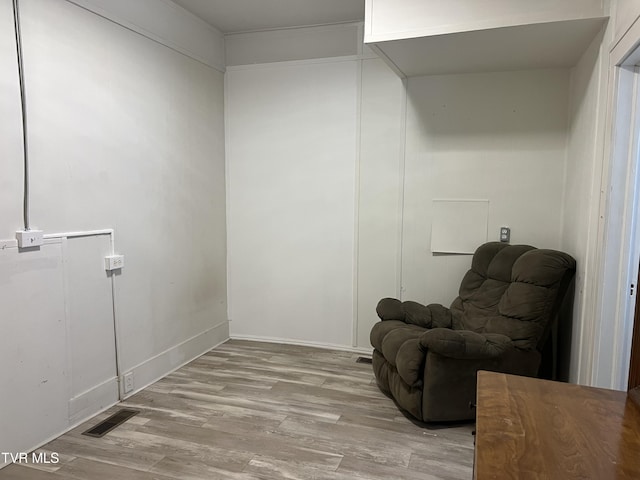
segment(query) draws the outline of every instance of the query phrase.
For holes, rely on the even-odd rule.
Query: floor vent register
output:
[[[359,363],[372,364],[372,358],[360,356],[360,357],[357,358],[356,362]]]
[[[120,409],[120,410],[95,426],[81,434],[84,435],[99,438],[114,429],[140,412],[139,410],[129,409]]]

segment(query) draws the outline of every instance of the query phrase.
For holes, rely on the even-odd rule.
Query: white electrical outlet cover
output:
[[[44,234],[42,230],[24,230],[22,231],[16,231],[16,237],[19,248],[28,248],[42,246],[44,243]]]
[[[123,389],[125,394],[130,392],[133,391],[134,387],[134,383],[133,372],[129,372],[123,376],[124,382],[124,387]]]
[[[105,270],[110,271],[120,269],[124,267],[124,255],[111,255],[106,257],[105,258]]]

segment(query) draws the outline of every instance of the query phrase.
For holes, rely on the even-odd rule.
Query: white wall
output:
[[[567,123],[568,71],[563,69],[496,73],[415,77],[408,80],[408,100],[405,187],[403,228],[402,267],[403,298],[421,302],[449,304],[456,297],[461,278],[470,265],[471,256],[461,255],[433,255],[430,251],[432,199],[489,199],[488,240],[498,240],[499,226],[510,226],[512,244],[524,243],[543,248],[560,248],[561,215]]]
[[[229,337],[226,309],[226,263],[223,74],[186,55],[63,0],[23,0],[21,4],[31,155],[31,224],[46,233],[115,228],[116,250],[126,256],[126,266],[117,278],[115,296],[122,373],[133,371],[136,390]],[[11,239],[21,226],[22,170],[19,105],[10,0],[0,2],[0,90],[0,139],[2,143],[0,205],[0,238]],[[113,340],[103,338],[99,347],[88,349],[91,333],[113,329],[113,313],[93,318],[101,323],[89,331],[83,327],[72,329],[68,338],[51,328],[65,328],[48,316],[41,320],[50,333],[51,350],[74,359],[76,367],[58,379],[67,396],[69,423],[97,408],[104,398],[88,406],[76,396],[104,380],[101,359],[89,358],[83,369],[78,371],[79,359],[97,351],[114,354]],[[77,279],[107,279],[101,254],[86,258],[94,250],[90,238],[74,239],[68,274]],[[103,286],[64,293],[52,288],[49,298],[53,313],[60,303],[84,318],[88,305],[110,305],[111,297],[105,300]],[[32,447],[63,427],[52,415],[52,423],[30,430],[33,435],[26,443],[0,445],[5,452]],[[21,313],[19,296],[6,293],[2,317],[23,324],[29,312]],[[20,276],[40,278],[39,289],[51,282],[20,253],[14,263]],[[4,361],[3,369],[33,380],[39,370],[14,358]],[[25,330],[17,330],[11,340],[31,352],[37,340]],[[35,405],[25,401],[21,409],[2,420],[16,423],[29,416]],[[32,401],[48,402],[46,394]]]
[[[527,0],[487,0],[480,2],[473,0],[451,2],[447,0],[365,0],[365,42],[372,42],[483,29],[596,17],[602,16],[604,11],[604,2],[600,0],[538,0],[534,2]]]
[[[347,58],[274,63],[229,68],[227,75],[227,129],[229,234],[229,267],[231,335],[369,348],[369,330],[376,321],[375,304],[385,296],[448,304],[455,298],[461,277],[469,267],[470,256],[434,255],[429,252],[433,198],[489,199],[488,239],[497,239],[500,225],[512,227],[512,242],[551,248],[560,248],[565,149],[567,143],[568,69],[410,78],[408,82],[408,105],[405,109],[405,85],[378,59],[351,60]],[[337,187],[331,183],[310,181],[320,168],[347,183]],[[344,247],[337,251],[332,243],[317,243],[320,230],[341,237]],[[321,196],[327,184],[338,203],[308,203],[308,196]],[[318,268],[330,258],[343,264],[341,270]],[[342,159],[340,165],[325,163],[325,155]],[[327,318],[325,308],[338,309]],[[355,192],[347,185],[356,182]]]
[[[355,61],[265,65],[253,68],[242,67],[227,70],[227,139],[229,231],[228,252],[231,335],[266,337],[338,345],[350,345],[353,289],[355,170],[357,124],[356,120],[358,65]]]

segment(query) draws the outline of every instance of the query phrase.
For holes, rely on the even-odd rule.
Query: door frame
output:
[[[612,78],[609,104],[611,108],[607,121],[609,136],[606,152],[610,152],[608,168],[603,179],[601,193],[607,198],[599,215],[600,229],[597,251],[601,252],[598,264],[598,289],[595,325],[594,355],[589,381],[591,385],[622,390],[627,390],[637,291],[638,268],[640,260],[640,224],[638,212],[640,191],[638,154],[640,147],[640,70],[635,66],[640,64],[640,25],[636,26],[610,52],[610,74]]]
[[[628,390],[637,389],[640,387],[640,296],[636,295],[635,310],[633,330],[631,345],[631,349],[629,365]],[[640,282],[640,276],[636,284],[636,290]]]

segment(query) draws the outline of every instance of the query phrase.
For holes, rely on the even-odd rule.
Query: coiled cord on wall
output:
[[[24,176],[23,203],[23,218],[25,230],[30,230],[29,180],[29,162],[27,132],[27,122],[26,99],[24,80],[22,41],[18,0],[13,0],[14,25],[16,41],[18,72],[20,92],[22,124],[23,144]]]

